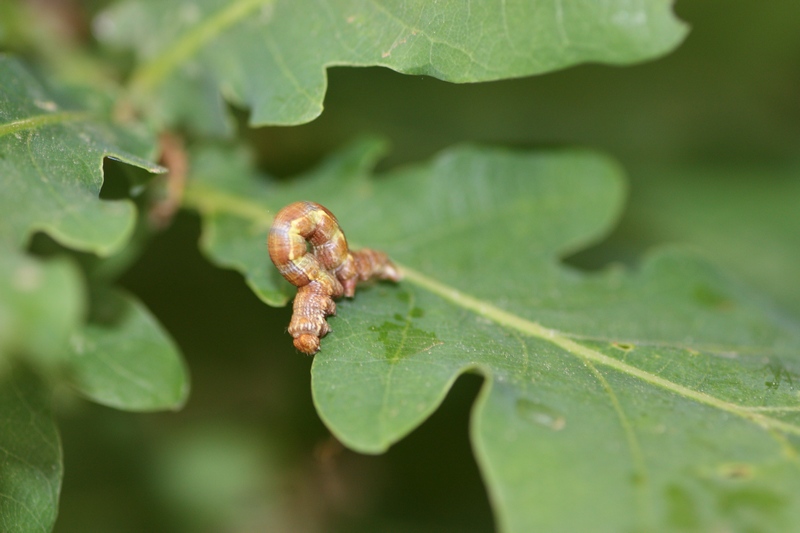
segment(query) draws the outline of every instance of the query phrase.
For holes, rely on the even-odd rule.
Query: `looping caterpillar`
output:
[[[354,297],[357,282],[376,279],[399,281],[402,275],[385,253],[369,249],[355,251],[349,250],[345,236],[333,214],[320,204],[304,201],[291,204],[278,211],[268,236],[268,251],[272,261],[286,280],[299,288],[293,304],[293,314],[288,330],[294,339],[294,345],[300,351],[313,356],[319,349],[320,339],[330,331],[325,317],[335,314],[336,310],[334,299],[342,296]]]

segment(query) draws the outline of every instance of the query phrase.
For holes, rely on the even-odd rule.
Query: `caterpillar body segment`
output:
[[[293,315],[288,331],[293,336],[295,347],[302,352],[312,355],[319,350],[320,338],[330,331],[325,317],[335,314],[336,306],[333,299],[343,296],[354,297],[357,282],[377,279],[399,281],[402,275],[385,253],[368,249],[350,251],[345,236],[333,214],[320,204],[305,201],[291,204],[280,210],[276,216],[268,236],[268,247],[270,258],[286,280],[299,288],[293,306]]]

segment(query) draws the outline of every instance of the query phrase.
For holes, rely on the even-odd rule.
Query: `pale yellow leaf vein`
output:
[[[800,436],[800,427],[753,411],[747,408],[689,388],[633,366],[576,342],[557,330],[551,329],[503,310],[489,303],[470,296],[407,267],[400,265],[406,280],[443,298],[458,306],[472,311],[500,325],[517,330],[525,335],[542,339],[549,342],[586,361],[606,366],[683,397],[733,414],[768,430],[774,430]]]
[[[622,428],[628,445],[637,479],[635,485],[639,510],[641,514],[640,518],[644,524],[652,524],[655,512],[652,506],[652,495],[649,475],[640,444],[632,425],[621,404],[618,397],[608,381],[589,359],[581,357],[584,363],[601,385],[608,396]]]
[[[285,78],[289,81],[299,94],[303,95],[307,100],[313,104],[317,103],[315,98],[303,86],[284,59],[283,55],[280,51],[279,46],[269,37],[266,35],[264,41],[278,68]],[[288,105],[287,101],[284,105]]]
[[[230,3],[224,8],[214,13],[182,35],[165,50],[152,60],[139,66],[132,76],[131,85],[134,91],[148,91],[158,85],[171,73],[199,50],[229,28],[245,18],[255,9],[267,5],[272,4],[275,0],[239,0]]]
[[[31,116],[4,124],[0,124],[0,137],[7,135],[29,130],[35,130],[50,125],[87,120],[90,116],[88,112],[70,111],[65,111],[61,112],[51,113]]]
[[[233,194],[226,194],[217,189],[193,181],[185,190],[183,202],[206,215],[212,215],[222,213],[228,213],[253,222],[261,227],[267,228],[271,226],[274,216],[270,211],[252,201]]]
[[[751,407],[742,407],[745,409],[756,412],[800,412],[800,406],[755,406]]]
[[[454,43],[435,38],[430,30],[424,31],[417,27],[408,23],[384,6],[374,0],[369,0],[375,9],[380,12],[400,26],[402,31],[408,32],[409,35],[415,37],[420,35],[433,45],[441,45],[451,49],[464,55],[474,64],[489,72],[497,70],[488,64],[478,62],[473,52]],[[399,44],[403,44],[398,36],[394,41],[389,50],[383,52],[381,56],[385,59]],[[405,39],[409,38],[406,35]]]

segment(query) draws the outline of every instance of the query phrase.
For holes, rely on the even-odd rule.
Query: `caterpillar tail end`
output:
[[[308,355],[314,355],[320,350],[320,341],[319,337],[309,334],[302,334],[295,338],[293,342],[296,349]]]
[[[379,275],[380,279],[389,280],[395,282],[400,282],[403,278],[402,272],[399,269],[392,261],[387,259],[386,263],[383,266],[381,271]]]

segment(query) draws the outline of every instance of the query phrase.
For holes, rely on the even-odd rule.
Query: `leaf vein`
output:
[[[603,375],[590,360],[581,357],[584,364],[591,372],[601,385],[608,396],[624,433],[632,459],[634,469],[637,474],[637,481],[634,485],[638,495],[639,509],[643,523],[653,526],[655,514],[652,504],[653,500],[649,474],[639,440],[628,417],[623,408],[616,393]]]
[[[769,417],[741,406],[702,392],[694,390],[623,362],[572,340],[562,333],[503,310],[487,302],[480,300],[437,281],[403,265],[398,265],[408,281],[445,299],[456,305],[472,311],[498,324],[515,329],[528,336],[539,338],[552,343],[580,358],[611,368],[683,397],[736,415],[766,430],[775,430],[800,436],[800,426]]]
[[[259,7],[271,4],[275,0],[238,0],[210,15],[206,20],[190,29],[179,38],[169,47],[158,55],[156,59],[141,65],[134,73],[131,79],[131,87],[136,91],[147,91],[158,85],[183,62],[216,37],[232,26],[246,17],[250,12]]]
[[[86,120],[90,117],[90,113],[77,111],[65,111],[61,112],[35,115],[9,122],[5,124],[0,124],[0,137],[7,135],[30,130],[35,130],[48,125],[61,124]]]

